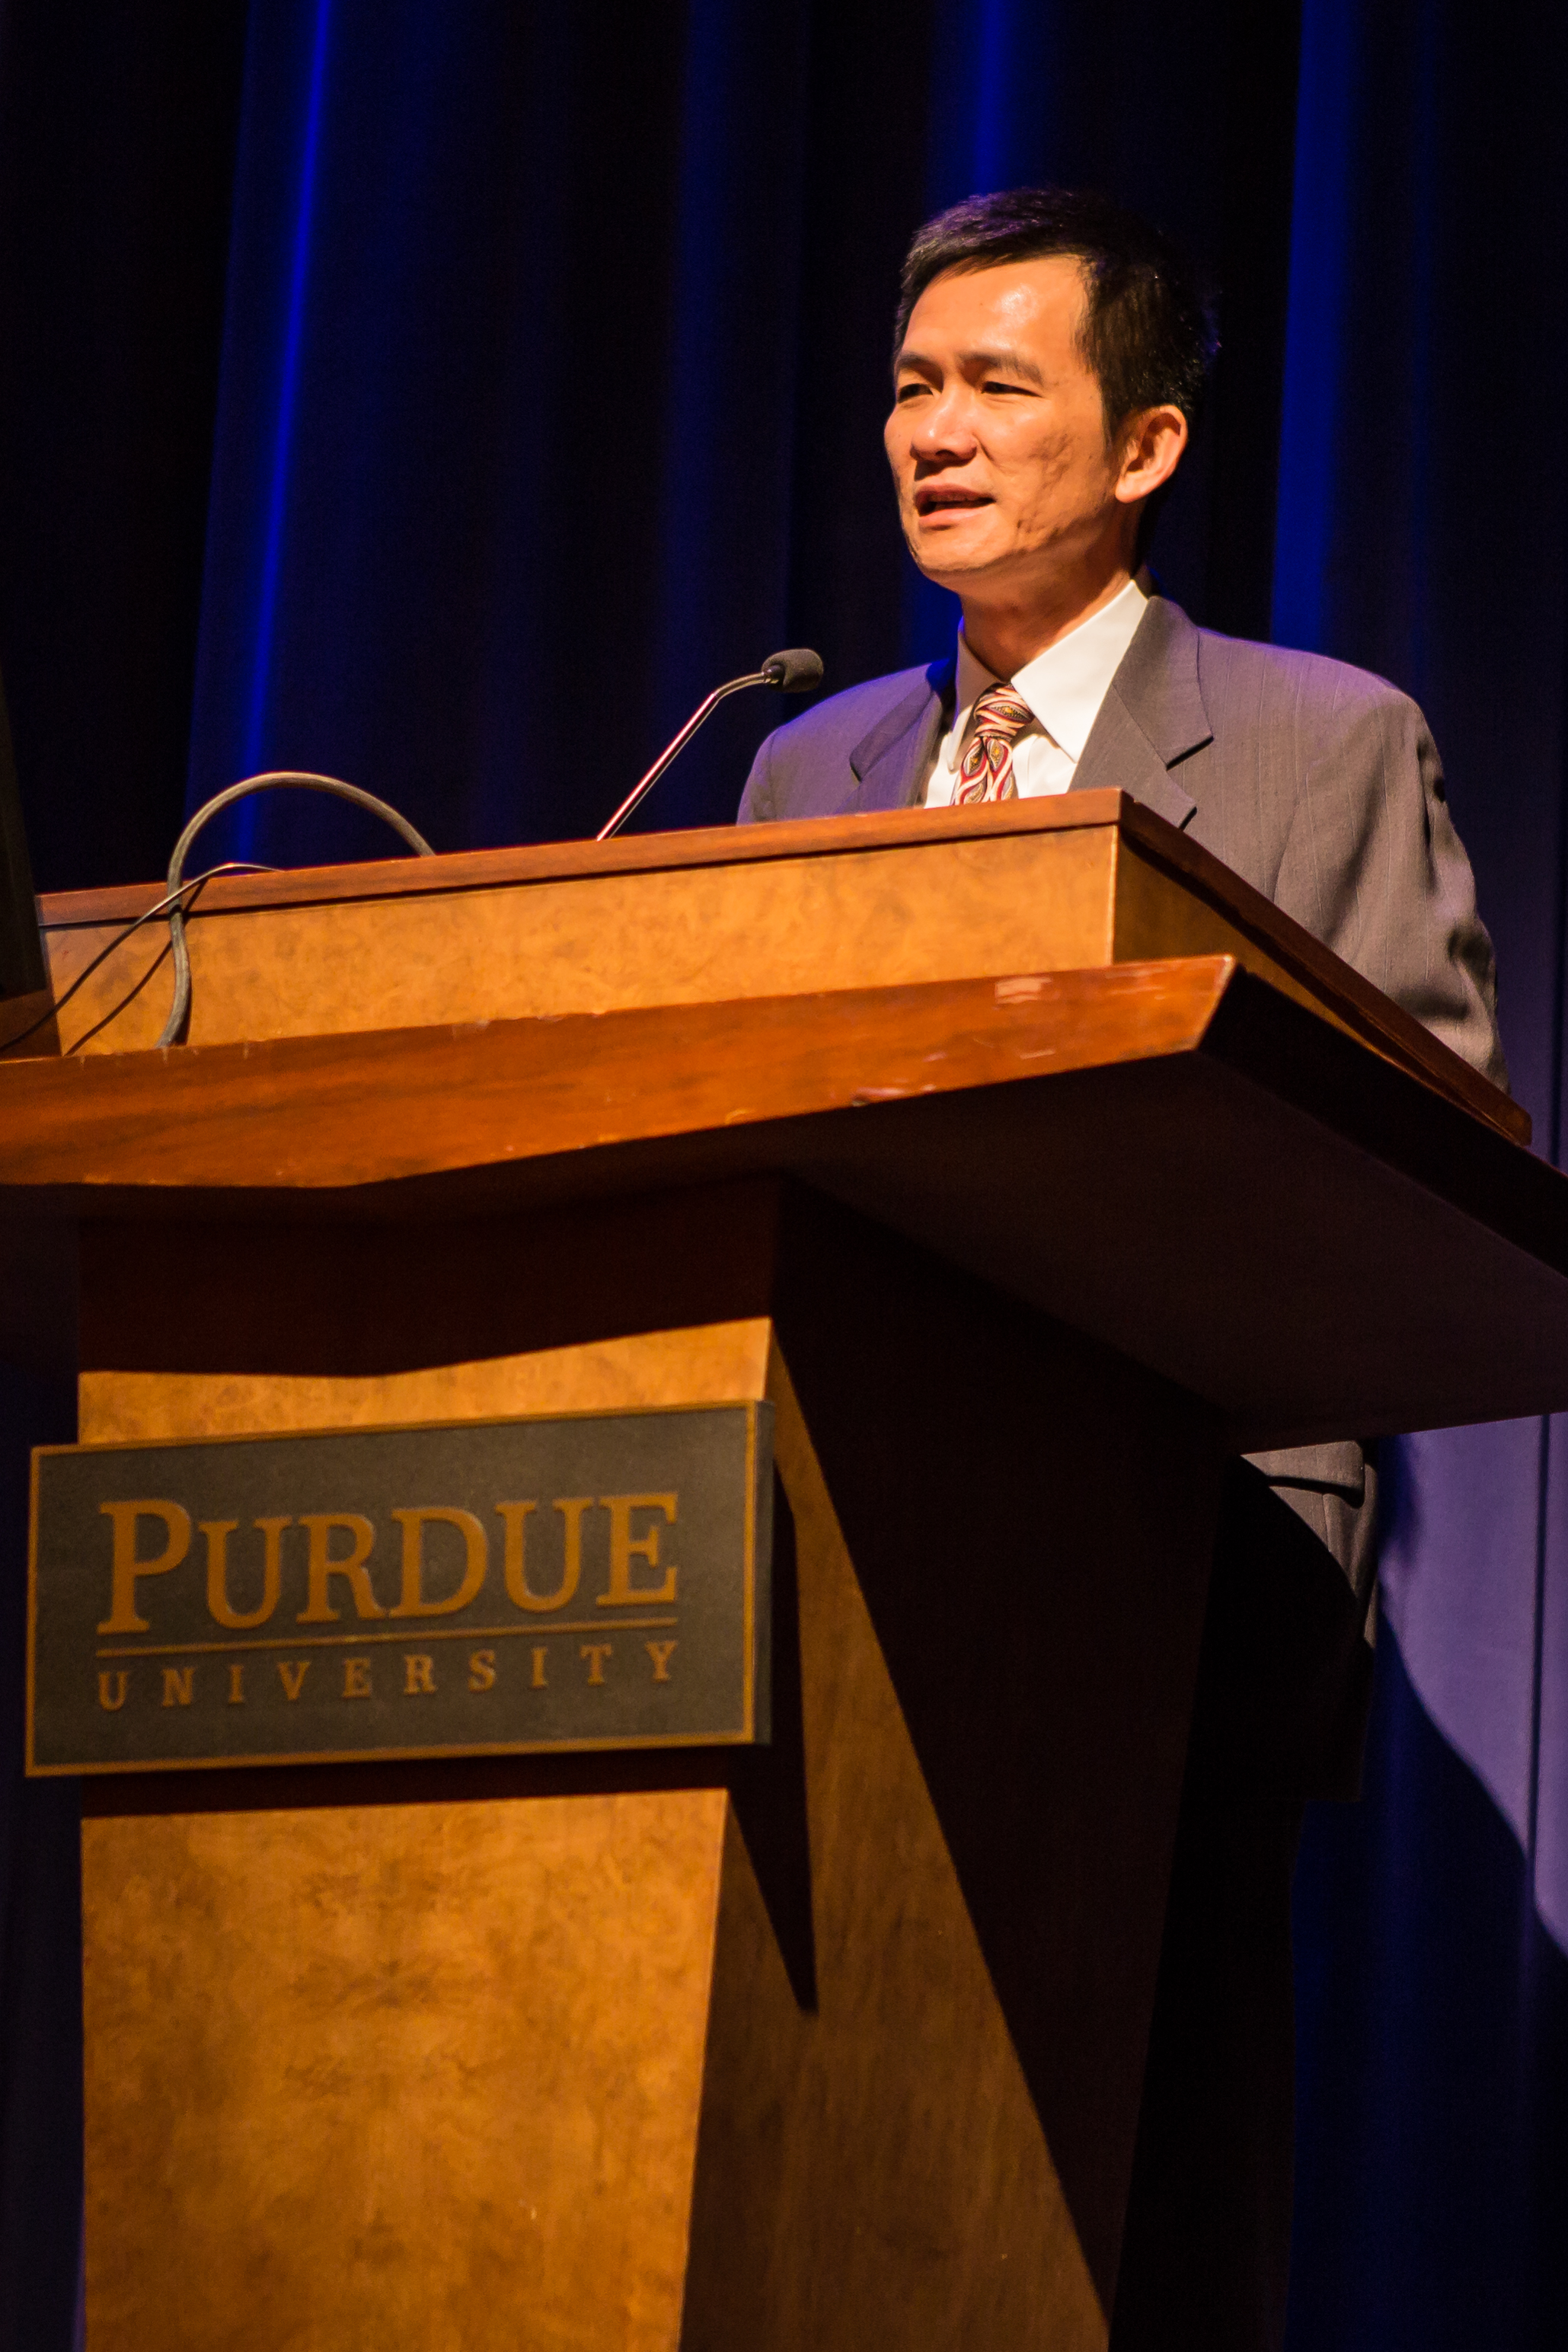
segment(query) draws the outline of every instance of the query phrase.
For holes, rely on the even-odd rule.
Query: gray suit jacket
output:
[[[1113,678],[1076,770],[1073,790],[1118,787],[1189,833],[1488,1076],[1507,1084],[1496,1021],[1492,945],[1477,914],[1472,873],[1448,813],[1436,747],[1416,704],[1386,682],[1343,663],[1200,631],[1172,601],[1155,595]],[[740,803],[741,823],[917,805],[953,705],[952,661],[875,679],[830,698],[766,739]],[[1370,1475],[1359,1446],[1339,1444],[1252,1458],[1368,1597],[1372,1573]]]

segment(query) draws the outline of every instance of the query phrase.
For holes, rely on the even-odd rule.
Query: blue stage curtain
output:
[[[1295,46],[1251,37],[1247,75],[1224,72],[1228,8],[1136,6],[1112,24],[1006,0],[916,5],[893,43],[870,8],[695,0],[685,7],[450,11],[423,0],[256,0],[251,11],[191,755],[192,801],[263,766],[324,767],[393,799],[442,847],[591,833],[710,685],[792,641],[819,645],[833,687],[946,649],[956,616],[903,558],[879,455],[898,255],[922,213],[1001,178],[1088,173],[1166,211],[1218,271],[1235,257],[1237,333],[1228,481],[1249,453],[1271,482],[1290,186],[1268,158],[1288,147]],[[728,705],[660,792],[647,823],[727,822],[751,751],[779,710],[761,698]],[[363,820],[302,800],[267,800],[231,826],[230,846],[285,859],[373,845]],[[1172,583],[1203,604],[1222,433],[1185,487],[1165,533]],[[1267,532],[1234,602],[1267,625]],[[1120,103],[1126,37],[1141,49],[1149,83],[1136,105]],[[1183,122],[1207,101],[1218,135],[1193,147]]]
[[[1535,461],[1537,429],[1568,383],[1568,328],[1554,287],[1568,208],[1568,19],[1550,5],[1481,10],[1458,0],[1307,0],[1303,22],[1273,635],[1381,671],[1417,697],[1432,722],[1500,961],[1503,1042],[1542,1152],[1561,1161],[1564,956],[1564,562],[1568,505],[1562,469]],[[1568,1426],[1531,1423],[1429,1435],[1393,1449],[1376,1707],[1364,1803],[1317,1810],[1298,1877],[1300,2116],[1291,2343],[1301,2352],[1465,2352],[1483,2345],[1531,2352],[1563,2343],[1568,2280]]]
[[[1551,275],[1563,231],[1564,26],[1544,0],[1191,0],[1191,5],[1012,0],[608,0],[571,9],[413,0],[166,0],[108,9],[91,44],[53,0],[0,0],[0,635],[41,885],[133,879],[161,868],[185,806],[259,766],[324,768],[383,793],[444,849],[592,833],[709,684],[792,642],[821,647],[831,689],[946,648],[955,608],[911,572],[895,531],[879,446],[898,256],[923,215],[973,190],[1044,176],[1104,185],[1186,236],[1221,290],[1222,354],[1211,414],[1155,544],[1164,584],[1207,625],[1315,647],[1389,675],[1429,710],[1503,964],[1505,1040],[1542,1150],[1560,1151],[1564,914],[1563,495],[1552,439],[1566,339]],[[1390,1458],[1396,1512],[1367,1800],[1312,1822],[1299,1885],[1303,2095],[1292,2338],[1301,2350],[1543,2345],[1561,2309],[1568,1916],[1568,1433],[1529,1425],[1421,1441]],[[72,1817],[7,1783],[0,1827],[6,2021],[0,2046],[0,2337],[64,2352],[77,2260],[75,2028],[57,1988],[74,1981]],[[727,822],[773,700],[729,703],[646,812],[653,826]],[[385,837],[340,807],[296,797],[259,803],[210,849],[287,862],[381,853]],[[59,1403],[18,1375],[4,1396],[7,1459]]]
[[[454,10],[415,0],[259,0],[252,11],[192,749],[193,795],[267,765],[325,767],[392,798],[442,847],[592,832],[710,682],[748,669],[788,637],[788,570],[806,110],[807,24],[800,12],[697,0],[690,9]],[[363,823],[315,803],[271,801],[235,829],[284,859],[371,845]],[[727,713],[659,809],[665,824],[723,807],[727,776],[763,730],[769,712]]]

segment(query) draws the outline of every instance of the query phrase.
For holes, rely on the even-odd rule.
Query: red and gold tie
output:
[[[1033,722],[1034,715],[1028,704],[1007,685],[995,684],[981,692],[974,706],[974,728],[963,757],[953,797],[955,803],[967,803],[1018,797],[1018,787],[1012,766],[1011,749],[1018,737]]]

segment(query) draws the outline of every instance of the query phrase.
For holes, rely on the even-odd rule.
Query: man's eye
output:
[[[996,379],[984,381],[981,389],[988,394],[998,393],[1009,394],[1019,391],[1021,387],[1012,383]]]
[[[898,386],[895,396],[896,404],[904,404],[915,397],[926,394],[931,387],[917,380],[908,382]]]

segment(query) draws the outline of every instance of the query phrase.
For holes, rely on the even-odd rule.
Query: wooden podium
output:
[[[1103,2347],[1112,2305],[1217,1501],[1227,1454],[1568,1406],[1568,1184],[1521,1149],[1521,1115],[1203,852],[1116,793],[244,878],[212,885],[192,922],[193,1045],[153,1053],[167,989],[152,926],[108,961],[61,1021],[81,1053],[0,1065],[0,1187],[14,1330],[43,1348],[74,1286],[80,1438],[146,1442],[769,1398],[777,1419],[771,1741],[766,1746],[109,1775],[84,1782],[89,2344],[98,2352],[516,2352]],[[57,990],[155,891],[45,902]]]

